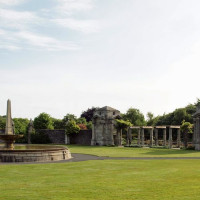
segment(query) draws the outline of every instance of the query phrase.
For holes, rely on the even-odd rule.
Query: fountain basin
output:
[[[15,149],[13,150],[7,150],[0,146],[0,162],[45,162],[56,161],[67,160],[71,158],[71,154],[68,148],[64,146],[52,145],[15,145]]]

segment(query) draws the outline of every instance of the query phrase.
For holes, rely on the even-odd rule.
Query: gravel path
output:
[[[74,153],[73,152],[72,157],[74,157],[68,160],[61,161],[49,162],[36,162],[18,163],[1,163],[0,161],[0,165],[6,165],[10,164],[14,165],[25,164],[36,164],[57,163],[75,162],[85,161],[92,160],[187,160],[196,159],[200,159],[200,157],[102,157],[93,155],[85,154]]]

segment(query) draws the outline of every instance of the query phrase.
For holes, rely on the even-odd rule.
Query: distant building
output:
[[[98,145],[102,146],[106,145],[107,146],[111,145],[115,145],[115,138],[117,133],[114,125],[115,123],[115,119],[120,118],[120,111],[117,110],[108,106],[106,106],[104,107],[99,109],[94,112],[93,118],[92,123],[93,121],[92,136],[91,145]]]

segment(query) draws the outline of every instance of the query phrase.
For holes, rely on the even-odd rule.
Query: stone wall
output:
[[[40,129],[42,130],[37,130],[37,133],[42,133],[48,136],[49,139],[51,143],[56,144],[65,144],[65,130],[54,130],[44,129]]]
[[[56,144],[65,144],[66,142],[66,137],[65,130],[57,130],[41,129],[42,130],[37,130],[37,133],[46,135],[49,139],[51,143]],[[73,134],[69,135],[69,138],[70,144],[90,145],[91,145],[92,134],[92,130],[80,130],[80,132],[76,134]],[[4,134],[5,131],[0,129],[0,134]],[[0,142],[1,144],[1,140]]]
[[[76,134],[73,134],[69,136],[70,140],[70,144],[74,144],[87,145],[91,145],[92,134],[92,130],[80,130],[80,132]]]
[[[69,135],[69,143],[72,144],[89,145],[91,145],[92,131],[93,130],[80,130],[80,132],[76,134],[73,134]],[[56,144],[65,144],[66,142],[66,137],[65,130],[37,130],[38,133],[42,133],[46,135],[47,135],[50,140],[51,143]]]

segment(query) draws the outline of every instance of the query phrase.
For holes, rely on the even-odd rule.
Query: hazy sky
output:
[[[12,102],[13,117],[35,117],[42,112],[46,112],[54,117],[61,118],[69,112],[79,116],[83,110],[93,106],[101,107],[107,105],[124,112],[131,107],[140,109],[145,115],[149,110],[156,115],[171,112],[176,108],[185,106],[189,103],[194,103],[200,96],[200,0],[0,0],[0,115],[6,115],[6,102],[9,97]]]

